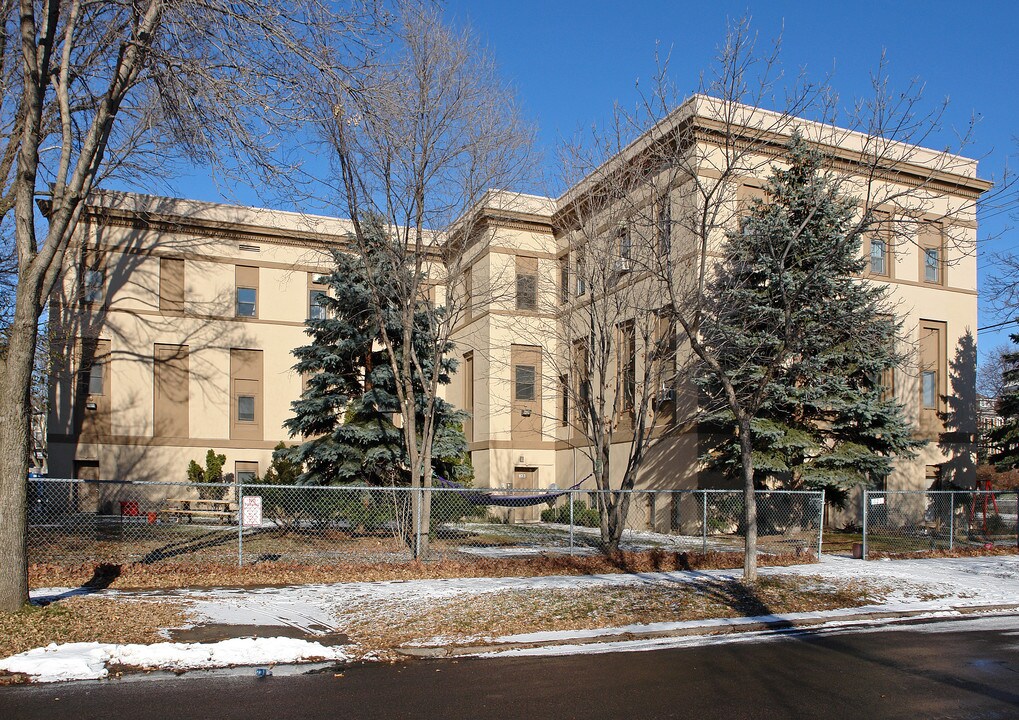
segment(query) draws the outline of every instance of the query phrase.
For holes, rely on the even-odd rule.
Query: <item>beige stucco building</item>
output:
[[[343,247],[348,225],[341,219],[128,194],[98,194],[88,207],[60,289],[51,302],[54,365],[49,422],[49,467],[51,477],[182,480],[189,459],[200,460],[209,447],[226,454],[228,472],[263,474],[279,440],[291,441],[282,425],[302,387],[290,350],[307,342],[302,324],[315,310],[316,273],[328,270],[331,250]],[[593,290],[583,287],[578,263],[591,262],[592,232],[617,232],[619,218],[585,201],[617,171],[638,161],[653,143],[641,138],[558,199],[491,191],[479,207],[459,292],[469,301],[454,333],[461,370],[446,390],[447,398],[473,415],[466,428],[478,486],[569,487],[591,469],[567,399],[571,381],[557,360],[574,351],[563,326],[582,313]],[[870,236],[863,249],[871,268],[862,281],[887,283],[915,359],[885,381],[906,408],[918,434],[932,441],[915,459],[898,463],[888,488],[926,488],[948,469],[957,483],[967,483],[975,428],[974,368],[977,297],[975,200],[991,186],[976,176],[976,161],[915,148],[902,151],[893,172],[863,181],[867,139],[847,131],[800,121],[794,126],[827,155],[850,189],[897,200],[872,206],[892,220],[908,213],[907,231],[893,237]],[[691,211],[690,172],[710,179],[719,165],[717,107],[708,98],[694,97],[669,117],[665,131],[688,142],[687,174],[659,171],[645,188],[635,186],[626,206],[669,216],[667,254],[679,274],[696,251],[678,219]],[[639,487],[670,489],[705,487],[720,482],[699,471],[697,428],[671,434],[651,450]],[[725,179],[725,206],[736,223],[747,198],[760,194],[764,176],[788,135],[777,131],[775,116],[748,108],[740,121],[756,144],[768,140],[742,172]],[[623,272],[640,259],[635,220],[612,267]],[[683,418],[685,393],[672,390],[667,421]],[[680,338],[676,350],[679,368],[689,352]],[[710,242],[721,242],[726,224],[722,222]]]

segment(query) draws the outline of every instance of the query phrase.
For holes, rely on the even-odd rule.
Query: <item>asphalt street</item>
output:
[[[583,719],[614,718],[748,718],[1019,718],[1019,617],[961,619],[880,631],[794,634],[777,639],[641,652],[540,657],[416,661],[396,664],[375,664],[346,668],[338,678],[334,671],[291,677],[256,678],[253,672],[222,678],[187,675],[156,680],[111,681],[42,686],[0,688],[0,717],[6,720],[46,718],[234,718],[250,720],[285,718],[440,718],[444,720],[475,718]]]

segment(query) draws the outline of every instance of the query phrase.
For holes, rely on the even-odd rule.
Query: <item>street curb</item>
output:
[[[749,618],[744,622],[642,632],[607,633],[603,635],[528,642],[508,642],[479,645],[454,645],[438,647],[405,647],[393,649],[399,654],[416,658],[442,658],[497,654],[503,651],[564,646],[589,645],[669,638],[700,636],[717,636],[757,632],[776,632],[811,628],[826,625],[834,627],[843,624],[867,622],[914,620],[918,623],[947,617],[983,614],[1019,614],[1019,603],[1009,604],[949,606],[939,609],[880,611],[822,617],[785,620],[756,620]]]

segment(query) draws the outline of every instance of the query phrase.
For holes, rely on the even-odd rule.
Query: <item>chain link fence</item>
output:
[[[876,491],[865,490],[862,495],[863,511],[862,555],[914,553],[971,548],[982,548],[1019,545],[1019,525],[1017,511],[1018,494],[1013,491]]]
[[[597,553],[602,547],[602,518],[625,506],[625,521],[619,525],[619,549],[707,552],[742,551],[744,539],[743,492],[727,490],[595,492],[580,490],[549,490],[446,488],[429,489],[251,484],[220,484],[32,479],[29,488],[29,560],[58,563],[195,561],[244,563],[278,561],[307,564],[368,563],[412,560],[415,547],[425,550],[427,559],[521,557],[553,553]],[[812,491],[761,491],[757,493],[759,552],[769,554],[820,553],[824,494]]]

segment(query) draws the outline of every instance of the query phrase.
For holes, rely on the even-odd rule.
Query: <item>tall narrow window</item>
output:
[[[620,407],[624,412],[633,410],[635,403],[636,379],[636,353],[635,326],[633,321],[628,321],[619,325],[617,366],[619,375],[618,386],[622,394]]]
[[[940,283],[941,253],[940,248],[923,248],[924,258],[924,281],[928,283]]]
[[[875,238],[870,238],[870,271],[872,274],[884,276],[888,274],[887,257],[887,245],[883,239]]]
[[[111,431],[112,400],[111,383],[112,379],[111,366],[111,340],[91,338],[79,340],[80,344],[76,350],[78,366],[78,387],[77,392],[85,395],[84,402],[76,405],[74,422],[78,430],[85,435],[106,435]]]
[[[464,272],[464,314],[466,320],[471,320],[473,311],[473,276],[472,267],[468,266]]]
[[[658,221],[658,241],[659,251],[663,261],[667,259],[671,252],[671,235],[672,231],[671,208],[671,200],[669,194],[666,193],[659,197]]]
[[[516,309],[521,310],[535,310],[537,306],[537,277],[538,263],[537,258],[525,257],[516,257]]]
[[[105,395],[105,371],[106,363],[105,358],[97,358],[93,360],[88,372],[88,395]]]
[[[464,355],[464,366],[463,408],[470,415],[464,422],[464,431],[467,441],[470,442],[474,440],[474,356],[472,351]]]
[[[922,385],[922,406],[926,409],[932,409],[936,410],[938,405],[937,380],[937,370],[924,370],[921,375]]]
[[[323,300],[326,296],[326,292],[322,290],[313,289],[309,291],[309,296],[308,319],[313,320],[323,320],[326,316],[326,309]]]
[[[184,259],[160,257],[159,262],[159,311],[169,313],[182,313],[184,308],[185,272],[185,263]]]
[[[574,381],[576,385],[574,390],[575,404],[575,414],[579,422],[586,422],[586,415],[590,399],[588,378],[589,374],[588,366],[589,358],[588,339],[580,339],[574,341],[572,350],[573,354]]]
[[[532,365],[517,365],[515,368],[515,400],[532,401],[535,399],[535,367]]]
[[[259,272],[258,267],[242,266],[237,265],[235,269],[236,300],[235,313],[237,317],[249,317],[254,318],[258,316],[258,303],[257,303]]]
[[[568,254],[559,259],[560,289],[560,304],[568,304],[570,297],[570,284],[569,261],[569,256]]]
[[[564,374],[559,377],[560,382],[561,402],[561,412],[560,416],[562,425],[568,425],[570,420],[570,378],[569,374]]]
[[[100,304],[103,302],[105,293],[105,272],[101,267],[85,269],[83,276],[83,299],[85,303],[92,304]]]
[[[326,306],[324,300],[328,295],[328,287],[327,278],[318,273],[308,273],[308,306],[307,319],[312,320],[321,320],[326,318]]]
[[[920,324],[920,345],[919,349],[920,371],[920,398],[921,408],[926,411],[939,412],[944,411],[944,397],[947,393],[946,380],[947,361],[946,334],[946,326],[945,322],[922,320]]]
[[[586,252],[584,248],[581,248],[576,251],[575,271],[576,279],[576,294],[578,297],[586,294]]]
[[[929,223],[921,226],[919,238],[921,266],[921,280],[926,283],[939,284],[944,283],[944,248],[942,227],[940,223]]]
[[[870,210],[871,222],[867,229],[864,248],[867,255],[868,273],[875,276],[891,277],[892,273],[891,252],[890,240],[892,236],[891,214],[887,212],[878,210]]]
[[[631,231],[629,225],[624,225],[617,230],[617,238],[619,253],[619,257],[623,260],[630,260],[632,255],[632,240]]]

